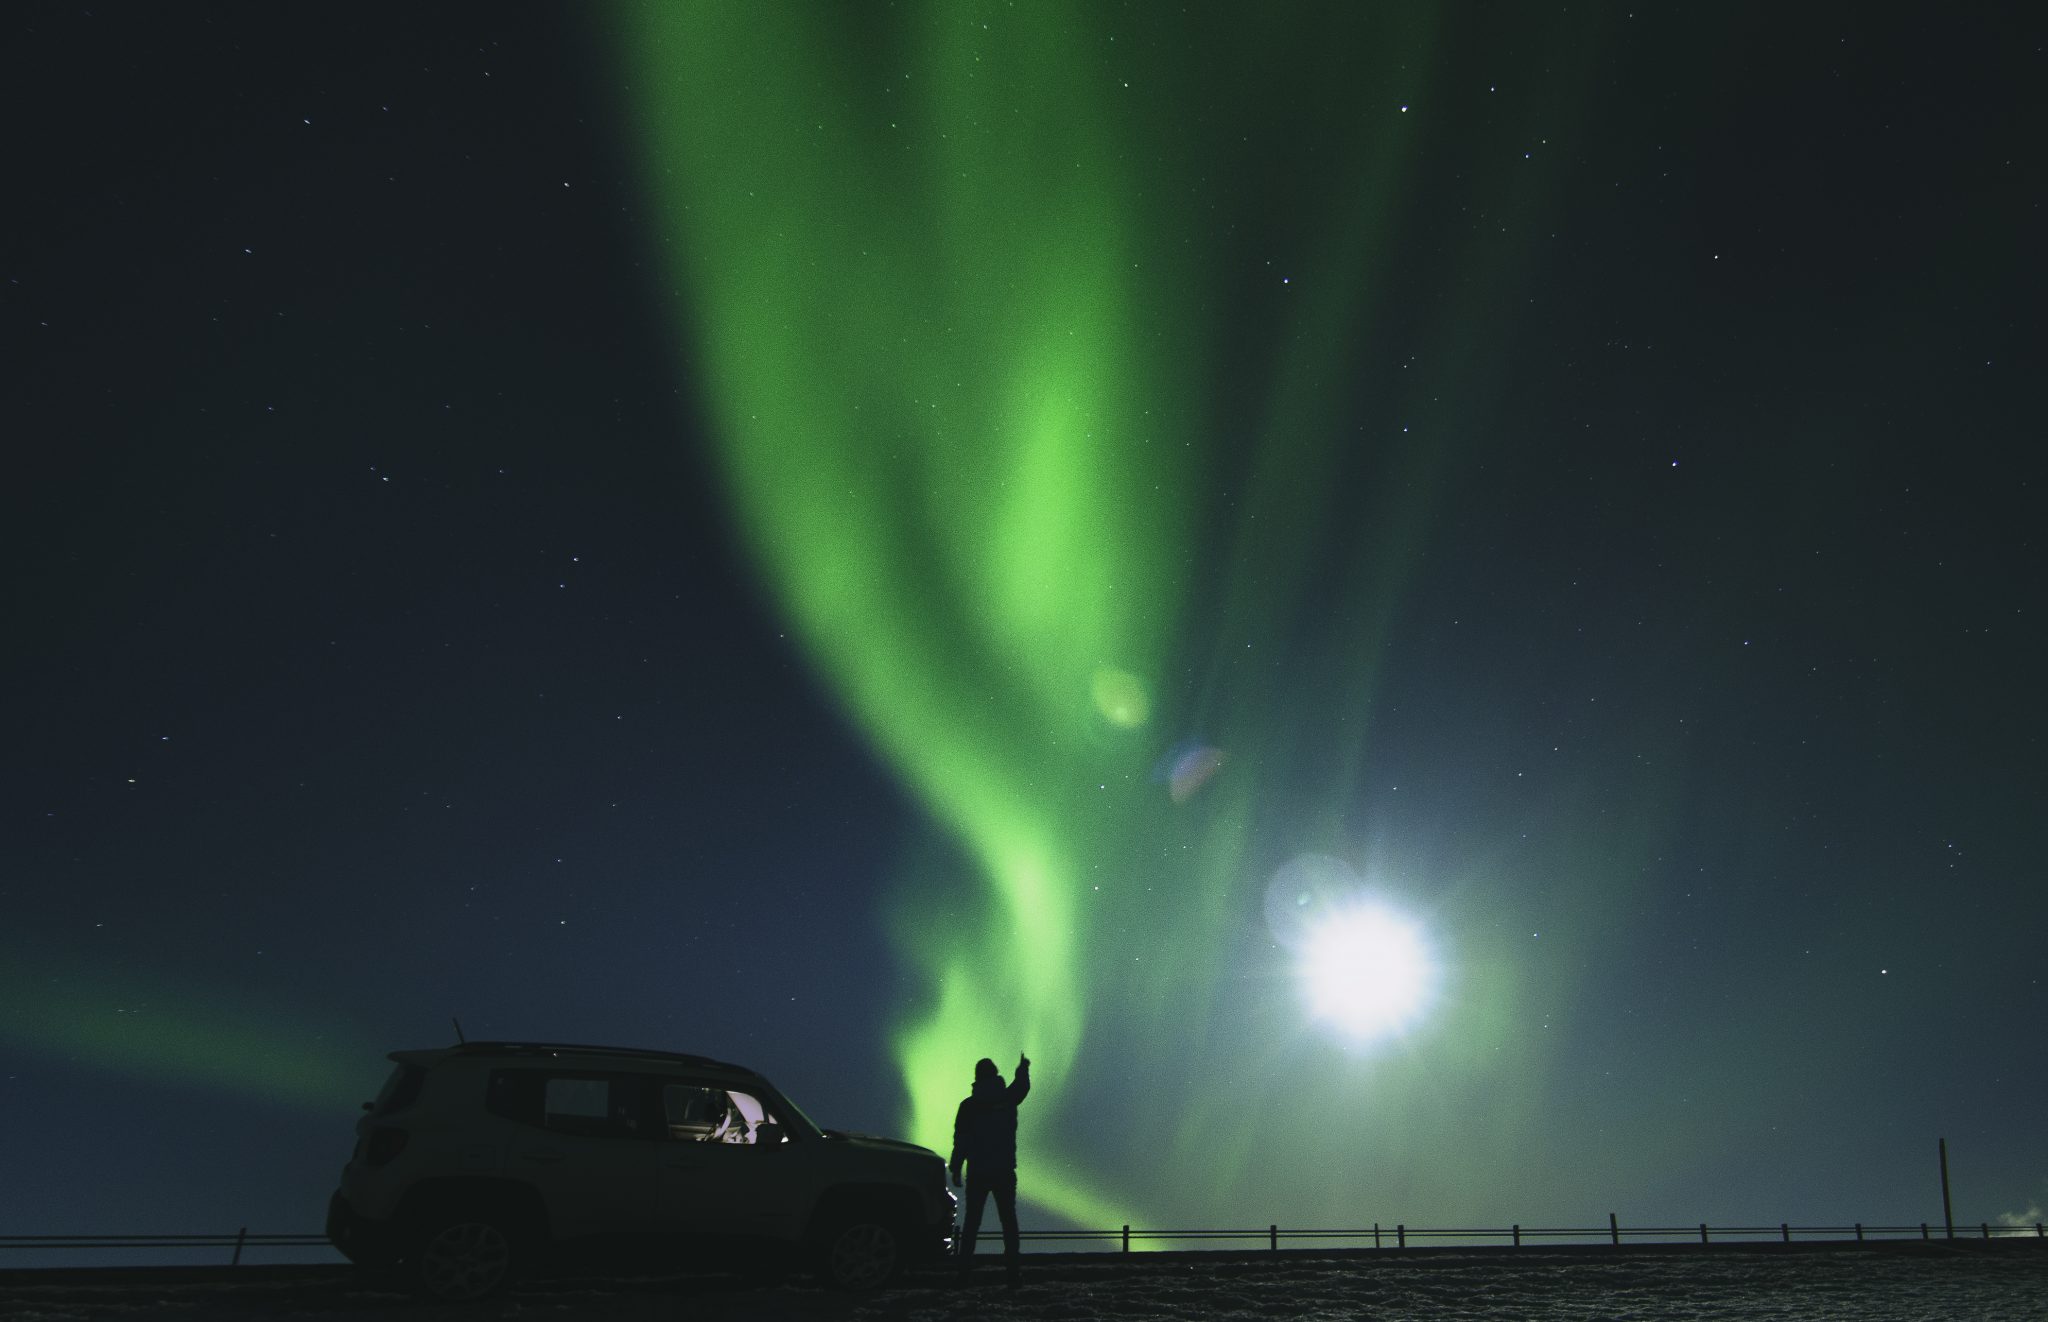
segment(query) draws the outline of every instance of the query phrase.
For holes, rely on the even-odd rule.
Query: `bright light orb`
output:
[[[1374,904],[1355,904],[1330,913],[1308,935],[1301,952],[1301,971],[1310,1012],[1360,1045],[1403,1032],[1419,1020],[1434,998],[1439,974],[1424,935],[1415,924]]]

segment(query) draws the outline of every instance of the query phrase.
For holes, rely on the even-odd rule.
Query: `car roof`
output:
[[[494,1059],[555,1060],[573,1056],[597,1063],[646,1065],[665,1064],[720,1072],[758,1080],[763,1078],[758,1072],[743,1066],[696,1055],[648,1049],[551,1042],[470,1041],[448,1047],[390,1052],[388,1058],[398,1063],[429,1068],[451,1060],[487,1058]]]

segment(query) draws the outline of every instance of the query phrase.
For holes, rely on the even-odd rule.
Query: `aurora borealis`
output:
[[[18,757],[0,879],[0,1041],[12,1106],[57,1118],[32,1170],[55,1210],[10,1209],[12,1231],[314,1224],[384,1051],[469,1035],[651,1045],[742,1060],[781,1082],[820,1122],[941,1145],[977,1056],[1036,1062],[1021,1138],[1026,1226],[1770,1222],[1925,1220],[1935,1136],[1948,1136],[1972,1221],[2048,1199],[2048,1148],[2025,1117],[2048,1075],[2032,1039],[2041,959],[2037,569],[2038,167],[2020,135],[2038,45],[2015,17],[1453,7],[1227,9],[977,3],[870,6],[673,3],[352,12],[327,24],[246,5],[179,20],[134,8],[26,19],[17,122],[55,125],[28,150],[7,303],[18,364],[8,431],[36,439],[16,487]],[[110,1132],[109,1180],[76,1185],[56,1156]],[[251,1135],[286,1157],[232,1190],[215,1174]],[[1333,930],[1384,953],[1328,956]]]
[[[835,56],[847,37],[800,11],[652,8],[625,34],[651,102],[646,146],[677,222],[678,277],[690,282],[731,490],[780,599],[865,730],[957,844],[979,899],[958,909],[943,935],[912,894],[899,924],[906,953],[930,975],[936,1005],[898,1039],[912,1094],[911,1128],[936,1145],[949,1128],[960,1057],[991,1037],[1030,1043],[1051,1079],[1070,1073],[1086,1035],[1099,958],[1082,877],[1116,822],[1080,788],[1091,779],[1142,783],[1144,748],[1097,732],[1144,725],[1146,681],[1166,666],[1167,630],[1185,593],[1187,476],[1166,452],[1196,424],[1183,402],[1173,300],[1132,274],[1159,260],[1144,214],[1119,178],[1120,143],[1101,131],[1106,91],[1055,22],[1027,21],[983,57],[959,14],[880,34],[909,48],[897,83],[857,85]],[[1063,1184],[1060,1201],[1084,1209],[1089,1196]]]
[[[1217,436],[1208,377],[1219,358],[1214,238],[1189,221],[1229,202],[1158,150],[1218,67],[1246,51],[1158,53],[1142,22],[1119,29],[1090,7],[932,9],[881,25],[870,15],[655,6],[633,10],[624,32],[648,168],[674,230],[666,234],[735,501],[770,580],[827,677],[951,844],[900,880],[898,940],[930,988],[896,1038],[910,1096],[907,1132],[942,1144],[963,1059],[1015,1039],[1041,1059],[1040,1113],[1134,1073],[1185,1088],[1216,1072],[1247,1087],[1267,1072],[1225,987],[1203,986],[1206,971],[1240,962],[1245,898],[1261,893],[1272,845],[1254,824],[1284,784],[1261,766],[1358,757],[1369,738],[1373,672],[1430,499],[1399,466],[1407,447],[1343,392],[1343,365],[1377,314],[1367,291],[1387,263],[1412,139],[1391,67],[1336,68],[1306,99],[1355,122],[1337,135],[1356,171],[1292,217],[1305,234],[1279,244],[1299,297],[1267,313],[1282,359],[1238,384],[1256,430],[1236,446]],[[1034,1197],[1083,1224],[1114,1224],[1186,1194],[1141,1173],[1153,1162],[1125,1115],[1041,1127],[1086,1138],[1031,1149]],[[1286,710],[1236,654],[1289,635],[1314,553],[1334,556],[1355,591],[1307,659],[1337,696],[1339,740],[1285,727]],[[1244,756],[1194,811],[1174,813],[1147,770],[1199,722]],[[1168,1130],[1176,1153],[1204,1153],[1215,1191],[1236,1197],[1255,1154],[1227,1118],[1195,1103]],[[1337,821],[1359,785],[1342,769],[1279,810],[1304,849],[1353,846]],[[1219,522],[1229,556],[1205,558],[1196,501],[1220,461],[1244,464],[1245,510]],[[1485,1007],[1506,990],[1480,975],[1436,1030],[1482,1059],[1500,1046]],[[1392,529],[1343,530],[1316,496],[1361,430],[1358,498]],[[1288,1069],[1306,1109],[1334,1106],[1364,1067],[1337,1062]],[[1429,50],[1428,26],[1380,19],[1344,33],[1352,50]],[[1396,1073],[1387,1105],[1431,1106],[1459,1077],[1421,1087]],[[1392,409],[1417,411],[1436,374],[1418,372]],[[1251,962],[1257,981],[1283,984],[1291,971]],[[1374,490],[1406,475],[1399,505]],[[876,42],[895,63],[851,56]],[[1307,1199],[1320,1221],[1341,1208]]]

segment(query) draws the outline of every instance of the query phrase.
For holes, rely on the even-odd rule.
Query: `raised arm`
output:
[[[1030,1060],[1021,1053],[1013,1080],[1008,1089],[1008,1101],[1013,1105],[1020,1103],[1030,1091]]]

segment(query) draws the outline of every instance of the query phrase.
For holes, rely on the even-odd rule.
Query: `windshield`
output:
[[[770,1109],[794,1131],[812,1137],[822,1136],[824,1131],[801,1110],[787,1095],[769,1085],[766,1089],[766,1097]],[[766,1086],[767,1080],[761,1080]]]

